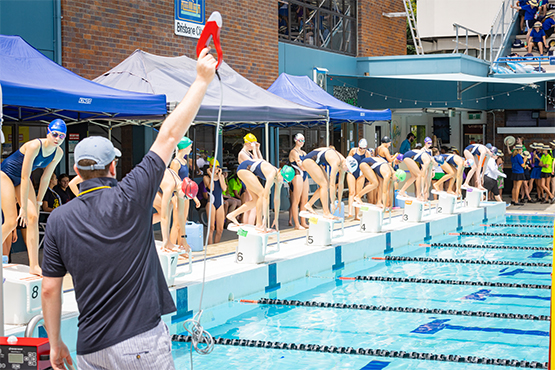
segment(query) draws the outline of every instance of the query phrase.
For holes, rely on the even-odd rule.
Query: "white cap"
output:
[[[349,157],[346,157],[346,163],[348,170],[350,173],[354,173],[358,168],[358,163],[356,159],[351,156],[347,156]]]
[[[358,147],[365,149],[368,147],[368,144],[366,139],[362,138],[362,140],[361,138],[358,144]]]

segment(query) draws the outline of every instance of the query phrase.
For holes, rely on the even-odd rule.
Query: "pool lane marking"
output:
[[[345,354],[392,358],[436,361],[460,363],[480,364],[526,368],[547,368],[548,364],[535,361],[531,361],[511,359],[499,359],[473,356],[449,355],[420,352],[391,351],[382,349],[343,347],[337,347],[332,345],[285,343],[287,342],[258,340],[236,339],[215,337],[215,344],[221,345],[286,350],[291,350],[312,352],[327,353]],[[172,341],[181,342],[191,342],[191,337],[183,335],[172,335]]]
[[[526,330],[506,328],[477,327],[473,327],[445,324],[451,319],[438,319],[431,322],[421,325],[410,333],[423,334],[435,334],[440,331],[446,329],[450,330],[467,331],[496,332],[506,334],[538,336],[549,336],[549,332],[537,330]]]
[[[380,306],[361,304],[352,304],[312,301],[303,301],[295,300],[262,298],[258,300],[238,300],[241,303],[264,305],[292,306],[301,307],[326,308],[335,309],[373,311],[379,311],[405,313],[429,314],[438,315],[461,316],[506,319],[537,321],[549,321],[549,315],[528,315],[508,313],[502,313],[478,311],[442,309],[436,309],[412,307],[386,306]]]
[[[553,265],[549,263],[521,262],[515,261],[483,260],[469,259],[443,258],[414,257],[403,256],[386,256],[382,257],[372,257],[373,260],[395,261],[398,262],[413,262],[436,263],[449,263],[472,264],[497,265],[521,266],[538,267],[550,267]]]
[[[404,283],[438,284],[453,285],[462,285],[483,286],[505,288],[514,288],[537,289],[542,289],[551,290],[551,285],[512,283],[491,282],[477,281],[445,280],[421,278],[398,277],[376,276],[367,275],[369,276],[345,277],[339,277],[338,279],[346,281],[370,281]]]
[[[553,225],[546,225],[526,224],[509,224],[495,223],[493,224],[482,224],[479,226],[488,227],[512,227],[531,228],[553,228]]]
[[[551,275],[551,272],[546,272],[530,271],[523,269],[519,268],[521,269],[516,269],[512,271],[504,272],[507,270],[505,269],[500,271],[499,277],[500,276],[514,276],[520,274],[542,275]]]
[[[485,301],[489,297],[513,298],[521,299],[542,300],[551,300],[550,296],[525,295],[515,294],[492,294],[490,289],[483,289],[469,295],[463,297],[463,299],[470,300]]]
[[[449,243],[432,243],[430,244],[422,243],[417,246],[423,247],[442,248],[458,248],[489,249],[504,249],[523,250],[527,250],[550,251],[554,249],[551,247],[527,246],[502,245],[484,244],[471,244]]]
[[[449,235],[454,236],[495,236],[510,237],[533,238],[553,238],[553,235],[541,234],[520,234],[498,233],[492,233],[472,232],[460,232],[456,233],[449,233]]]

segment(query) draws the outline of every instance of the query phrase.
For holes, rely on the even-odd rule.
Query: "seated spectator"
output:
[[[528,45],[528,53],[531,53],[534,46],[538,48],[540,55],[543,55],[543,51],[547,44],[546,39],[546,33],[544,32],[542,23],[538,21],[534,25],[533,31],[531,30],[527,39]]]
[[[538,19],[542,19],[546,15],[549,2],[549,0],[539,0],[538,9]]]
[[[543,21],[543,29],[545,33],[546,38],[548,38],[552,35],[555,30],[555,22],[554,18],[555,14],[555,11],[549,11]]]
[[[65,173],[60,175],[58,179],[58,183],[53,189],[59,196],[61,199],[62,204],[64,204],[68,202],[76,196],[74,194],[69,187],[69,176]]]
[[[48,188],[43,199],[42,206],[42,211],[50,213],[56,208],[63,204],[60,197],[53,189],[57,182],[57,176],[53,173],[50,180]],[[41,215],[40,222],[47,222],[48,215]]]
[[[237,208],[241,206],[240,196],[242,185],[240,181],[235,175],[230,177],[229,176],[229,171],[226,167],[222,168],[225,181],[227,185],[227,189],[223,192],[224,204],[224,210],[226,215],[231,212],[233,212]],[[232,178],[235,176],[235,180]]]
[[[411,145],[414,141],[416,137],[415,136],[412,132],[410,132],[402,143],[399,152],[400,154],[404,154],[411,149]]]
[[[529,0],[525,5],[517,6],[511,5],[511,8],[519,10],[524,10],[524,22],[527,30],[532,29],[534,24],[535,20],[536,13],[538,9],[538,4],[537,0]],[[525,29],[522,29],[524,34]],[[522,0],[520,3],[522,4]]]

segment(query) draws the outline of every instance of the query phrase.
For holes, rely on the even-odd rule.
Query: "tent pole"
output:
[[[112,121],[109,121],[108,139],[111,141],[112,135]]]
[[[328,114],[326,121],[326,146],[329,147],[330,145],[330,124],[329,111]]]
[[[266,161],[270,162],[269,161],[269,122],[265,122],[265,153]]]
[[[3,284],[0,284],[0,337],[4,337],[4,305]],[[2,100],[2,90],[0,85],[0,130],[2,130],[2,113],[3,109]],[[3,260],[2,262],[2,268],[0,268],[0,282],[3,282]],[[0,228],[0,240],[3,240],[2,236],[2,232]],[[1,198],[0,200],[0,210],[1,208]],[[13,138],[17,136],[12,135]],[[4,141],[2,139],[2,144]],[[1,143],[0,146],[1,148]]]

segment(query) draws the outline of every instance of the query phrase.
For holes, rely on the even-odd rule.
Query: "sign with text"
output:
[[[205,24],[205,0],[175,0],[175,28],[174,30],[176,35],[195,38],[199,39]]]

